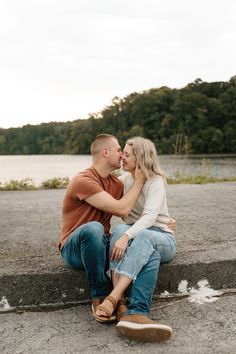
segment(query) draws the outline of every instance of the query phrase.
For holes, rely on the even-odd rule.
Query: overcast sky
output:
[[[236,0],[230,0],[15,0],[0,0],[0,127],[6,128],[52,121],[65,121],[88,117],[89,113],[100,111],[109,104],[114,96],[123,97],[135,91],[138,92],[156,87],[167,86],[174,88],[180,88],[200,77],[203,81],[227,81],[236,74]]]

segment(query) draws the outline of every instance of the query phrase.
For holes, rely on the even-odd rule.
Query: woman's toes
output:
[[[110,302],[110,301],[105,300],[101,305],[105,307],[103,308],[107,308],[108,311],[112,313],[114,309],[113,310],[113,306]],[[105,311],[101,309],[97,309],[95,313],[96,313],[96,316],[100,317],[98,316],[108,317],[108,315]]]
[[[96,312],[95,312],[97,316],[107,316],[107,314],[102,310],[96,310]]]

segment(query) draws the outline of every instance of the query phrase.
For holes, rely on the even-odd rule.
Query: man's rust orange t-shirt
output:
[[[80,226],[91,221],[98,221],[104,226],[105,234],[109,234],[111,213],[102,211],[92,206],[83,200],[100,192],[105,191],[111,195],[116,199],[120,199],[123,194],[123,183],[116,177],[110,174],[108,177],[104,178],[100,176],[94,167],[90,167],[84,171],[79,173],[72,178],[68,186],[64,197],[62,211],[62,217],[61,236],[59,246],[60,250],[65,243],[69,235]]]

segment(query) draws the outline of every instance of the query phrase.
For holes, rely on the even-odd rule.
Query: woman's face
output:
[[[136,159],[133,153],[132,147],[130,145],[126,145],[123,151],[122,158],[122,160],[123,170],[129,172],[133,172],[135,170],[136,164]]]

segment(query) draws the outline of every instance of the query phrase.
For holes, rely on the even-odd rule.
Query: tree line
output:
[[[29,124],[19,128],[0,129],[0,155],[35,154],[90,154],[90,145],[93,138],[102,132],[115,135],[123,146],[128,137],[141,136],[151,139],[155,144],[160,154],[176,154],[225,153],[236,153],[236,76],[233,76],[228,82],[203,82],[200,78],[180,89],[172,89],[168,87],[153,88],[139,93],[135,92],[123,98],[114,97],[110,105],[105,107],[102,111],[90,115],[88,119],[81,119],[65,122],[53,122],[36,125]]]

